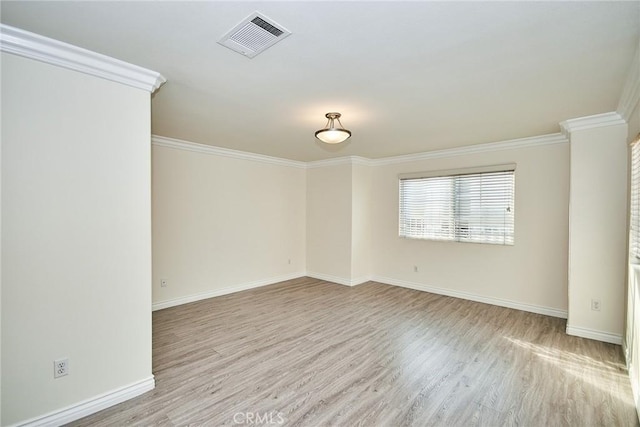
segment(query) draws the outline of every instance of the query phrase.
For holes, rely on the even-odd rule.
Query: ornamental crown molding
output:
[[[370,160],[371,166],[379,166],[442,158],[504,150],[526,148],[555,144],[562,144],[568,142],[567,138],[561,133],[551,134],[524,138],[459,147],[391,157]]]
[[[343,157],[333,158],[329,159],[306,162],[307,168],[317,168],[330,166],[345,165],[345,164],[352,165],[359,165],[370,166],[373,161],[364,157],[356,156],[345,156]]]
[[[370,159],[358,156],[347,156],[315,161],[304,162],[241,151],[155,135],[152,135],[152,144],[156,146],[232,158],[305,169],[309,169],[341,165],[379,166],[455,156],[513,149],[537,147],[547,145],[568,143],[568,139],[560,133],[496,142],[413,154],[375,159]]]
[[[148,91],[153,94],[166,80],[161,74],[114,58],[66,43],[0,23],[0,51],[24,57],[87,74]]]
[[[202,144],[171,138],[154,135],[152,135],[152,144],[156,146],[194,152],[231,158],[258,162],[305,169],[307,167],[305,162],[302,162],[275,157],[236,150]]]
[[[567,121],[560,122],[561,129],[563,134],[568,137],[571,132],[603,127],[626,124],[627,123],[623,117],[617,112],[609,112],[606,113],[566,120]]]

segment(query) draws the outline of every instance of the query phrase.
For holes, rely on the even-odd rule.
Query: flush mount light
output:
[[[328,120],[324,128],[315,132],[315,137],[324,142],[330,144],[337,144],[343,142],[351,136],[351,132],[343,127],[340,121],[341,114],[336,112],[331,112],[324,115]],[[339,126],[335,127],[335,121],[337,121]]]

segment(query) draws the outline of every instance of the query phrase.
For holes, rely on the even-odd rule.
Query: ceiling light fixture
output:
[[[336,112],[331,112],[324,115],[328,120],[324,128],[315,132],[315,137],[324,142],[330,144],[337,144],[345,141],[351,136],[351,132],[343,127],[340,121],[341,114]],[[336,120],[338,123],[339,127],[334,126]]]

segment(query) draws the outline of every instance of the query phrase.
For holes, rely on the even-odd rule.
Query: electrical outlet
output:
[[[54,360],[54,378],[58,378],[69,374],[69,362],[67,358],[62,359]]]
[[[418,272],[418,266],[416,265],[414,265],[414,272]]]
[[[166,279],[161,279],[160,281],[161,287],[167,287],[168,283],[168,280]]]
[[[591,310],[594,311],[600,311],[601,305],[600,300],[594,299],[592,299],[591,302]]]
[[[291,259],[288,259],[288,264],[291,264]]]

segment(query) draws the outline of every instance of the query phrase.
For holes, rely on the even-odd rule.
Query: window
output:
[[[465,170],[403,175],[400,176],[399,236],[418,239],[514,245],[514,208],[515,164]]]
[[[640,258],[640,134],[631,145],[631,192],[630,215],[630,236],[629,249],[630,257]]]

